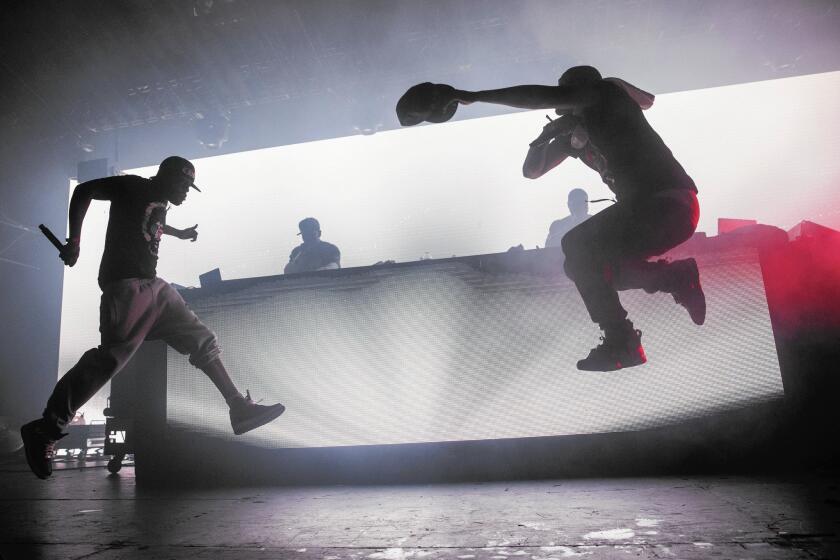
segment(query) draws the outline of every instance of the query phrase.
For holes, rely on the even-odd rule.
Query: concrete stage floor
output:
[[[102,467],[58,471],[48,482],[35,479],[20,462],[4,460],[0,468],[0,556],[3,560],[148,558],[155,559],[363,559],[380,560],[456,558],[460,560],[482,559],[617,558],[729,558],[784,559],[840,558],[840,477],[835,474],[752,476],[714,476],[526,481],[398,486],[248,487],[207,490],[151,491],[136,488],[133,468],[129,467],[112,476]]]

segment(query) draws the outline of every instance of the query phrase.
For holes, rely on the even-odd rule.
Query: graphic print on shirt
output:
[[[157,258],[160,241],[163,234],[167,210],[167,204],[160,202],[151,202],[146,206],[141,226],[143,238],[147,241],[150,254]]]

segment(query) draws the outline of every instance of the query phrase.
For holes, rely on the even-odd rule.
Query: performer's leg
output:
[[[285,407],[281,404],[266,406],[256,404],[252,401],[248,392],[243,396],[231,379],[220,357],[221,351],[214,333],[202,323],[196,315],[191,311],[178,292],[163,280],[157,279],[159,292],[158,299],[161,315],[159,320],[149,338],[164,340],[177,351],[189,356],[190,363],[203,371],[210,379],[225,399],[230,409],[231,424],[236,434],[244,433],[272,421],[284,412]]]
[[[696,261],[692,258],[670,262],[665,260],[647,261],[647,257],[661,254],[689,239],[696,227],[699,211],[696,197],[693,192],[687,191],[676,197],[655,197],[637,206],[635,213],[639,226],[628,239],[622,252],[624,256],[616,261],[613,271],[613,285],[617,290],[642,289],[649,293],[662,292],[672,294],[676,302],[685,307],[696,324],[703,324],[706,310],[705,299],[701,285]]]
[[[154,323],[155,315],[150,291],[142,284],[142,280],[132,279],[113,283],[105,287],[101,298],[100,317],[101,345],[86,352],[75,366],[64,375],[56,385],[41,418],[22,427],[22,435],[25,443],[27,459],[33,472],[42,479],[52,474],[51,461],[54,442],[63,436],[67,426],[79,408],[103,387],[130,359],[142,342]]]
[[[577,364],[580,369],[607,371],[644,363],[646,358],[640,343],[640,332],[635,330],[619,300],[617,289],[642,288],[652,291],[664,289],[673,269],[670,265],[646,262],[646,258],[664,252],[690,237],[696,225],[696,207],[692,218],[692,208],[669,197],[640,204],[618,203],[594,216],[572,230],[563,238],[562,243],[566,257],[565,268],[568,276],[575,282],[590,316],[605,331],[604,343],[593,350],[588,357]]]
[[[613,285],[614,255],[629,218],[629,209],[619,203],[592,217],[566,234],[561,242],[566,256],[565,269],[567,274],[575,283],[592,320],[598,324],[604,332],[601,344],[590,351],[589,355],[577,363],[578,369],[590,371],[609,371],[642,364],[646,359],[640,340],[640,333],[627,318],[627,313],[621,304],[616,290]]]
[[[699,271],[695,258],[688,258],[674,261],[661,260],[653,261],[623,261],[618,264],[615,285],[616,290],[643,289],[649,293],[663,292],[671,294],[676,302],[685,308],[693,322],[698,325],[705,323],[706,303],[700,280]]]
[[[628,224],[633,218],[628,206],[618,203],[598,213],[568,232],[563,238],[561,243],[565,256],[564,268],[568,277],[575,283],[592,320],[605,330],[619,327],[626,322],[627,312],[622,306],[613,283],[613,272],[623,235],[627,234]]]
[[[61,437],[78,409],[99,391],[111,378],[118,370],[118,364],[112,353],[100,347],[88,350],[81,358],[57,383],[48,401],[43,413],[44,427],[50,435],[56,438]]]

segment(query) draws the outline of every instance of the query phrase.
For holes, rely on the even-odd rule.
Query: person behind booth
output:
[[[336,246],[321,239],[321,231],[319,221],[311,216],[299,221],[299,234],[303,242],[292,250],[288,263],[283,270],[285,274],[317,271],[321,270],[340,269],[340,251]]]
[[[561,241],[565,234],[592,216],[588,213],[589,205],[589,201],[588,196],[585,190],[576,187],[569,192],[567,202],[570,215],[564,218],[556,220],[550,225],[549,232],[545,242],[545,248],[557,247],[561,247]]]

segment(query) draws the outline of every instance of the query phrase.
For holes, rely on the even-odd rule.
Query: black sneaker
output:
[[[640,340],[641,331],[632,329],[622,334],[606,333],[601,338],[601,344],[591,350],[587,357],[577,362],[577,369],[587,371],[613,371],[646,363],[646,356]]]
[[[235,434],[240,435],[259,427],[270,422],[280,416],[285,411],[285,407],[279,403],[267,406],[256,403],[252,400],[249,391],[245,391],[247,396],[229,401],[230,409],[229,413],[230,417],[231,425]]]
[[[52,461],[55,454],[55,442],[66,434],[62,434],[55,438],[50,435],[44,424],[43,419],[39,419],[26,424],[21,427],[21,435],[24,445],[25,453],[28,464],[32,472],[40,479],[45,479],[52,475]]]
[[[676,289],[672,293],[675,302],[684,307],[688,312],[692,321],[697,325],[701,325],[705,322],[706,310],[706,302],[704,293],[700,282],[699,271],[695,259],[690,258],[681,261],[677,261],[672,264],[678,277]]]

